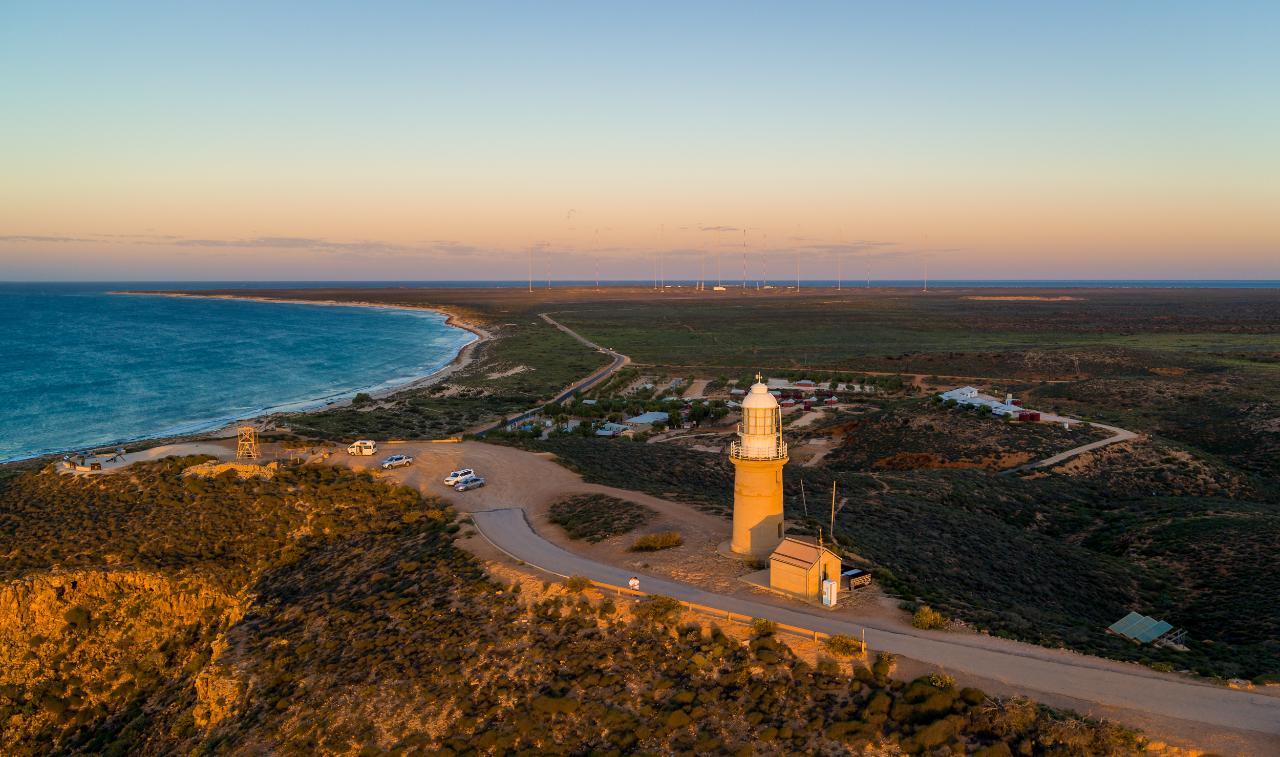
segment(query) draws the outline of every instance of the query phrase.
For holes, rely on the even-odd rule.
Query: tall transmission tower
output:
[[[255,427],[248,425],[238,427],[237,432],[237,446],[236,455],[237,459],[257,459],[259,456],[259,446]]]

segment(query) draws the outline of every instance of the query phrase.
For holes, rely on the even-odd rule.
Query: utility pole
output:
[[[832,499],[831,504],[830,532],[834,541],[834,525],[836,498],[837,482],[833,479]]]
[[[663,269],[664,259],[662,248],[665,243],[665,224],[661,224],[660,229],[659,270],[659,290],[661,294],[665,289],[665,274]]]

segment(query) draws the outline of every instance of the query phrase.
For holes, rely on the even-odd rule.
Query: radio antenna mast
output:
[[[742,255],[742,288],[747,290],[747,231],[744,226],[743,232]]]
[[[837,254],[837,291],[842,291],[842,273],[843,247],[848,244],[842,227],[840,236],[841,236],[842,247]]]
[[[665,291],[665,274],[663,268],[664,260],[663,247],[665,244],[665,224],[660,225],[660,239],[658,261],[659,292]]]

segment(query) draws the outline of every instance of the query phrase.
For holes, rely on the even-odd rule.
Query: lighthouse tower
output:
[[[735,553],[760,557],[769,555],[783,539],[783,492],[782,469],[788,461],[787,447],[781,436],[780,407],[758,374],[756,381],[742,403],[742,422],[739,427],[739,440],[731,443],[729,450],[730,459],[735,467],[733,526],[731,548]]]

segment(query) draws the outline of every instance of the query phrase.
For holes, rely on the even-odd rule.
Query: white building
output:
[[[986,406],[990,408],[993,414],[999,416],[1016,416],[1023,408],[991,398],[981,397],[976,387],[966,386],[944,392],[938,395],[943,401],[954,400],[957,404],[968,407]]]

